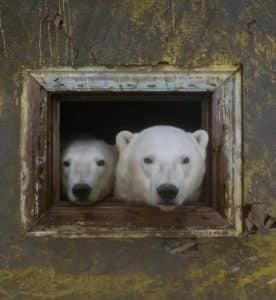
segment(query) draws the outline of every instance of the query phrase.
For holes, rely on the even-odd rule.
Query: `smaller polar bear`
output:
[[[150,205],[158,207],[163,210],[170,210],[181,205],[187,200],[197,200],[200,195],[200,189],[205,172],[206,149],[208,142],[208,135],[206,131],[200,130],[190,133],[178,128],[170,126],[154,126],[146,129],[139,133],[132,133],[128,131],[122,131],[117,134],[116,139],[116,145],[119,151],[119,158],[116,171],[115,196],[125,200],[143,202]]]
[[[71,202],[79,204],[88,204],[93,203],[102,199],[111,193],[114,185],[114,176],[117,159],[117,152],[114,146],[112,146],[100,140],[90,139],[83,139],[79,140],[76,140],[68,144],[62,152],[61,157],[61,177],[62,191],[64,195]]]

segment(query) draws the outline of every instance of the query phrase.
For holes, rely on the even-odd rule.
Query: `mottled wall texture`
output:
[[[244,153],[244,202],[252,205],[262,218],[268,213],[276,217],[276,47],[276,0],[195,0],[191,1],[175,0],[62,0],[58,1],[42,0],[0,0],[0,210],[0,299],[204,299],[276,299],[276,258],[276,236],[273,232],[257,234],[248,238],[200,240],[198,250],[185,255],[173,255],[167,250],[174,241],[157,239],[135,240],[62,240],[47,238],[25,238],[21,230],[19,206],[19,167],[20,97],[22,90],[22,67],[36,68],[56,66],[135,65],[154,65],[160,62],[190,67],[220,64],[243,64],[243,131]]]

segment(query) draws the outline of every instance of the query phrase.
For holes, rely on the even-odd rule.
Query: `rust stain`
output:
[[[237,295],[239,299],[248,299],[249,292],[255,293],[266,285],[275,278],[276,272],[276,258],[275,254],[276,248],[276,235],[275,234],[259,235],[251,238],[247,241],[242,241],[238,249],[231,248],[223,254],[217,253],[214,259],[214,247],[212,244],[204,248],[204,252],[200,254],[201,258],[199,262],[191,264],[188,270],[189,276],[194,283],[192,287],[192,293],[195,299],[206,299],[206,294],[211,290],[220,292],[220,295],[227,297],[231,290],[231,296],[234,300]],[[206,264],[202,264],[202,259],[208,257],[212,258]],[[266,288],[271,288],[269,292],[273,293],[272,287],[267,286]],[[217,247],[217,252],[221,247]]]
[[[156,0],[148,0],[139,2],[130,0],[120,0],[120,6],[128,7],[131,11],[131,18],[134,23],[138,26],[140,26],[144,24],[143,18],[145,14],[154,8],[156,8],[156,3],[158,6],[158,1]],[[155,14],[157,13],[155,10]]]
[[[266,190],[262,187],[260,191],[263,196],[260,200],[258,197],[257,199],[255,193],[254,195],[255,185],[255,178],[261,175],[263,178],[267,178],[270,180],[269,181],[273,182],[272,174],[268,164],[270,164],[268,154],[265,148],[262,151],[262,157],[260,157],[251,161],[247,161],[247,166],[246,164],[247,169],[246,173],[244,175],[244,188],[245,194],[248,199],[250,198],[251,202],[257,202],[264,201],[265,199]],[[247,152],[249,151],[248,146],[249,145],[245,144],[245,151]]]
[[[128,299],[133,295],[139,299],[160,300],[171,298],[175,291],[182,295],[183,299],[187,296],[191,299],[210,299],[210,293],[216,294],[222,299],[247,299],[253,294],[258,295],[258,290],[267,289],[265,299],[272,299],[275,291],[276,258],[275,254],[276,248],[276,232],[268,235],[259,235],[252,237],[248,240],[244,239],[238,243],[224,240],[207,244],[199,240],[199,259],[194,259],[189,263],[179,259],[179,263],[183,265],[183,273],[175,273],[165,274],[161,277],[156,275],[149,275],[144,272],[117,271],[112,274],[100,274],[82,273],[76,274],[58,271],[52,267],[40,267],[36,265],[30,265],[24,268],[18,268],[12,269],[8,268],[0,269],[0,295],[6,299],[61,299],[78,296],[80,300],[92,294],[95,299],[109,299],[110,295],[115,299]],[[225,242],[229,246],[225,251]]]
[[[0,286],[0,296],[6,299],[63,299],[70,296],[85,297],[89,295],[93,295],[93,299],[108,299],[112,295],[118,297],[122,297],[126,295],[133,294],[144,299],[166,299],[161,293],[155,292],[151,295],[147,296],[147,292],[151,291],[154,280],[153,278],[144,274],[135,274],[99,275],[76,275],[58,272],[53,268],[40,268],[36,266],[30,266],[23,269],[8,270],[8,269],[0,270],[0,275],[1,279]],[[15,282],[18,283],[17,287],[11,290],[8,285]]]

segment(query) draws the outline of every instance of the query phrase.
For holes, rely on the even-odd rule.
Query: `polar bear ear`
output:
[[[207,146],[209,140],[208,133],[204,130],[198,130],[194,132],[193,131],[193,135],[197,143],[198,143],[201,150],[204,155],[205,155]]]
[[[116,137],[116,146],[120,154],[123,151],[130,142],[134,134],[128,131],[122,131],[118,133]]]

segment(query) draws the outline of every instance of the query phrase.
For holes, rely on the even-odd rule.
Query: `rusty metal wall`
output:
[[[207,240],[198,241],[198,249],[182,255],[172,255],[168,250],[176,241],[160,240],[66,240],[25,238],[21,231],[19,207],[19,130],[20,97],[22,90],[22,67],[37,68],[53,66],[132,65],[166,63],[193,67],[217,64],[243,64],[244,202],[253,205],[260,218],[264,218],[267,213],[276,217],[276,160],[276,83],[276,2],[272,0],[261,1],[257,0],[196,0],[192,1],[170,0],[112,0],[108,1],[38,0],[0,0],[0,254],[0,299],[170,299],[276,299],[276,233],[265,233],[247,238]]]

